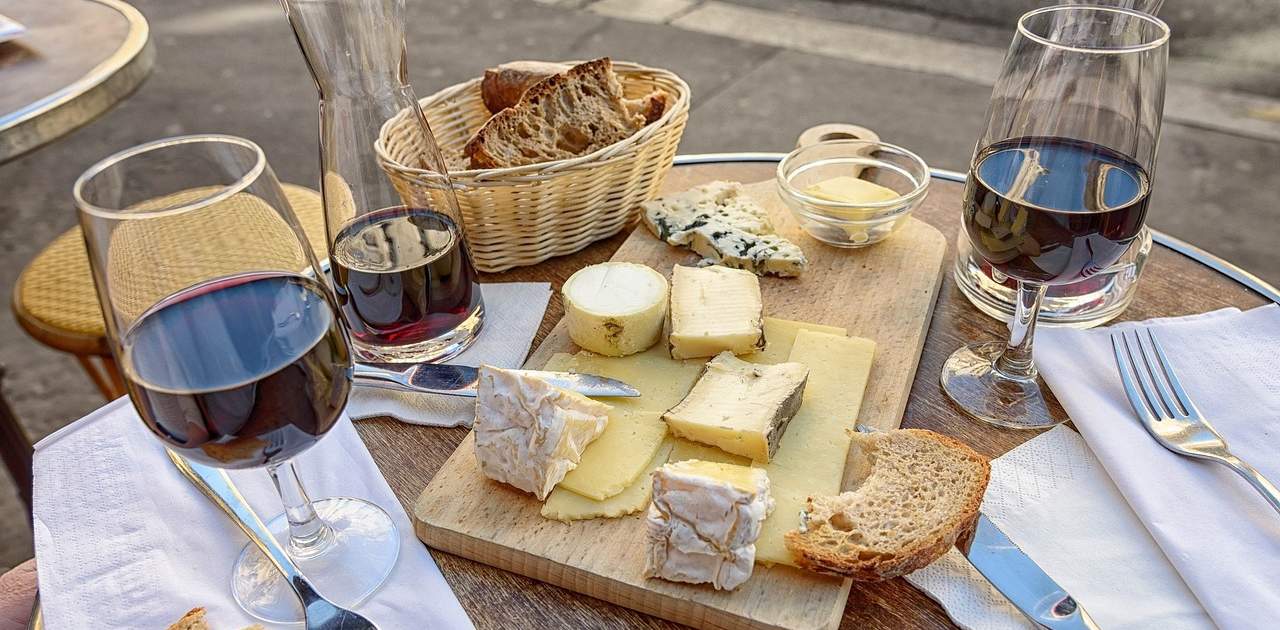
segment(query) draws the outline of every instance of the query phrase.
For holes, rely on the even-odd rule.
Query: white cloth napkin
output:
[[[46,626],[52,630],[83,628],[111,629],[164,628],[195,606],[205,607],[213,629],[240,629],[257,621],[239,609],[230,592],[231,568],[247,540],[234,524],[173,467],[157,438],[140,421],[128,398],[120,398],[38,443],[34,463],[34,527],[39,586]],[[348,420],[343,420],[319,443],[298,457],[299,472],[313,497],[352,496],[372,501],[392,515],[403,541],[397,564],[386,584],[357,610],[383,628],[471,628],[471,623],[423,544],[415,538],[411,523]],[[231,477],[265,521],[283,510],[265,470],[231,471]]]
[[[1067,427],[1057,427],[1028,441],[992,462],[992,474],[981,511],[1058,583],[1073,595],[1103,629],[1172,629],[1213,628],[1213,624],[1122,497],[1080,436]],[[973,629],[1028,629],[1035,628],[954,548],[938,562],[907,576],[907,580],[939,602],[958,625]]]
[[[485,308],[485,320],[479,337],[471,347],[446,363],[457,365],[476,366],[483,364],[506,368],[517,368],[523,363],[544,315],[550,296],[550,285],[546,283],[497,283],[482,285]],[[470,426],[474,416],[474,399],[400,392],[358,385],[352,391],[347,410],[348,415],[355,419],[390,416],[407,423],[434,426]]]
[[[1280,516],[1242,479],[1222,465],[1185,458],[1164,449],[1144,430],[1125,397],[1114,361],[1108,333],[1134,324],[1122,324],[1105,330],[1044,330],[1036,341],[1036,357],[1041,373],[1129,504],[1216,623],[1223,628],[1275,628],[1280,621]],[[1243,312],[1231,309],[1190,317],[1145,321],[1155,331],[1189,396],[1227,441],[1232,451],[1276,483],[1280,483],[1280,374],[1275,365],[1280,352],[1280,307],[1272,305]]]

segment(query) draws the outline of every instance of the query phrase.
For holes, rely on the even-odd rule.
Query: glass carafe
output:
[[[438,362],[460,352],[474,341],[483,323],[483,303],[461,216],[444,161],[407,78],[404,32],[404,0],[281,0],[319,91],[322,189],[330,254],[330,273],[341,310],[350,330],[357,359],[372,362]],[[416,112],[419,124],[408,132],[421,134],[419,164],[413,165],[429,173],[412,186],[396,190],[377,162],[375,143],[384,122],[407,107]]]

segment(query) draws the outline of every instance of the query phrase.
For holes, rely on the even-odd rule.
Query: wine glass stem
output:
[[[290,555],[298,557],[308,557],[316,555],[323,551],[332,540],[333,534],[327,524],[318,516],[309,496],[297,474],[295,464],[290,461],[284,464],[271,465],[267,469],[280,495],[289,525],[290,535],[289,545]]]
[[[1037,377],[1032,358],[1032,347],[1037,317],[1048,285],[1019,281],[1016,310],[1010,326],[1010,337],[1006,347],[995,362],[994,369],[1003,376],[1014,379],[1028,380]]]

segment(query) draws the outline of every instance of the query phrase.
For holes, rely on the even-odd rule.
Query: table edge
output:
[[[1280,290],[1258,276],[1227,260],[1193,244],[1155,229],[1149,228],[1156,243],[1195,261],[1231,279],[1274,303],[1280,303]],[[778,163],[788,154],[779,152],[723,152],[719,153],[685,154],[677,155],[673,162],[677,166],[724,163]],[[962,183],[966,181],[966,174],[948,169],[930,168],[931,176],[936,179]]]
[[[0,142],[0,163],[12,159],[55,139],[97,117],[135,89],[150,72],[155,57],[147,20],[136,8],[122,0],[85,0],[104,5],[120,13],[130,24],[129,33],[116,51],[74,82],[31,104],[0,119],[0,133],[14,134],[15,139],[10,142]],[[98,95],[106,96],[80,109],[69,107],[74,103]]]

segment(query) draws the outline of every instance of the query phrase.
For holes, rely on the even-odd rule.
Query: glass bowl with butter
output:
[[[921,158],[902,147],[877,141],[855,140],[832,140],[803,146],[790,153],[779,163],[776,176],[779,193],[805,231],[814,238],[834,246],[849,248],[863,247],[884,240],[904,223],[911,213],[926,197],[930,179],[929,168]]]

